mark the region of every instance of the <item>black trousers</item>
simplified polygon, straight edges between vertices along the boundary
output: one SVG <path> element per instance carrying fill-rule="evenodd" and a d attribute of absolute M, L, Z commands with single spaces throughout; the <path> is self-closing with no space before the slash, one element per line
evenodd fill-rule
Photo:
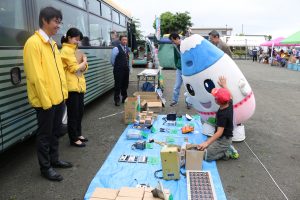
<path fill-rule="evenodd" d="M 256 61 L 257 61 L 257 55 L 253 55 L 253 62 Z"/>
<path fill-rule="evenodd" d="M 120 102 L 120 93 L 121 95 L 123 100 L 127 98 L 127 91 L 129 83 L 129 69 L 128 67 L 118 68 L 115 67 L 113 72 L 114 72 L 115 87 L 114 88 L 114 101 L 116 102 Z"/>
<path fill-rule="evenodd" d="M 34 108 L 36 109 L 38 124 L 36 143 L 37 149 L 37 154 L 40 167 L 41 171 L 46 171 L 51 167 L 51 163 L 58 161 L 59 157 L 58 149 L 59 143 L 58 139 L 61 131 L 61 129 L 64 104 L 63 102 L 58 105 L 53 105 L 50 109 L 44 110 L 41 108 Z"/>
<path fill-rule="evenodd" d="M 77 141 L 79 136 L 81 136 L 82 132 L 82 128 L 81 124 L 83 115 L 84 107 L 84 93 L 73 92 L 69 92 L 68 94 L 68 98 L 66 101 L 67 108 L 68 122 L 68 133 L 70 141 L 71 142 L 75 142 Z"/>

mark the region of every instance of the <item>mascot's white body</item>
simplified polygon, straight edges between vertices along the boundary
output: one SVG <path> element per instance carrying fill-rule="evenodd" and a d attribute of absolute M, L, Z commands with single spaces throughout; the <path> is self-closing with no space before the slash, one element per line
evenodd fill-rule
<path fill-rule="evenodd" d="M 181 42 L 181 50 L 182 56 L 181 56 L 183 80 L 186 89 L 188 93 L 187 96 L 187 101 L 192 104 L 194 108 L 198 111 L 205 123 L 204 126 L 204 134 L 210 135 L 214 133 L 214 127 L 210 126 L 213 122 L 215 118 L 215 115 L 219 107 L 215 102 L 214 98 L 210 93 L 213 88 L 220 87 L 218 84 L 218 80 L 220 76 L 225 76 L 227 80 L 227 85 L 233 97 L 234 117 L 234 122 L 233 141 L 241 141 L 245 139 L 244 126 L 241 124 L 246 121 L 254 114 L 255 108 L 255 100 L 254 95 L 250 86 L 243 74 L 233 60 L 226 54 L 201 36 L 199 35 L 192 35 Z"/>

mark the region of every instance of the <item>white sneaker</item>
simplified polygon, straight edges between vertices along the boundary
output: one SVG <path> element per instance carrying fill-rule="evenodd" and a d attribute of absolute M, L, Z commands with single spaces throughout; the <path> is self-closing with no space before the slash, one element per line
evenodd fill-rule
<path fill-rule="evenodd" d="M 174 101 L 169 105 L 172 107 L 176 106 L 178 103 Z"/>

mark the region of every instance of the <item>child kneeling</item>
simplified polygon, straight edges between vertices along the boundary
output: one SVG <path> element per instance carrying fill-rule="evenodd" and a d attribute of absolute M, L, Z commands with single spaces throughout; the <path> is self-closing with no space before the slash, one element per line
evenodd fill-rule
<path fill-rule="evenodd" d="M 198 150 L 205 150 L 204 156 L 204 160 L 210 161 L 214 160 L 234 158 L 235 160 L 239 156 L 236 150 L 232 147 L 233 125 L 233 106 L 231 94 L 227 87 L 226 78 L 222 76 L 219 79 L 218 83 L 222 88 L 214 88 L 210 93 L 215 97 L 215 101 L 220 107 L 216 114 L 216 127 L 215 134 L 206 141 L 198 145 Z"/>

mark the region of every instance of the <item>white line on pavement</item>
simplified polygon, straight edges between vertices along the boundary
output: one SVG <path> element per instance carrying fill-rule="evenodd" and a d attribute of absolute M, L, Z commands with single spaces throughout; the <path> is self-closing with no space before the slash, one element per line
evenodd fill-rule
<path fill-rule="evenodd" d="M 272 180 L 283 195 L 284 196 L 286 200 L 288 200 L 288 197 L 286 195 L 279 186 L 272 176 L 269 172 L 268 170 L 258 157 L 253 151 L 244 139 L 244 142 L 248 148 L 256 158 L 265 170 Z"/>
<path fill-rule="evenodd" d="M 114 116 L 120 114 L 124 113 L 124 111 L 120 111 L 122 112 L 115 113 L 102 117 L 99 118 L 99 120 L 103 119 Z"/>

